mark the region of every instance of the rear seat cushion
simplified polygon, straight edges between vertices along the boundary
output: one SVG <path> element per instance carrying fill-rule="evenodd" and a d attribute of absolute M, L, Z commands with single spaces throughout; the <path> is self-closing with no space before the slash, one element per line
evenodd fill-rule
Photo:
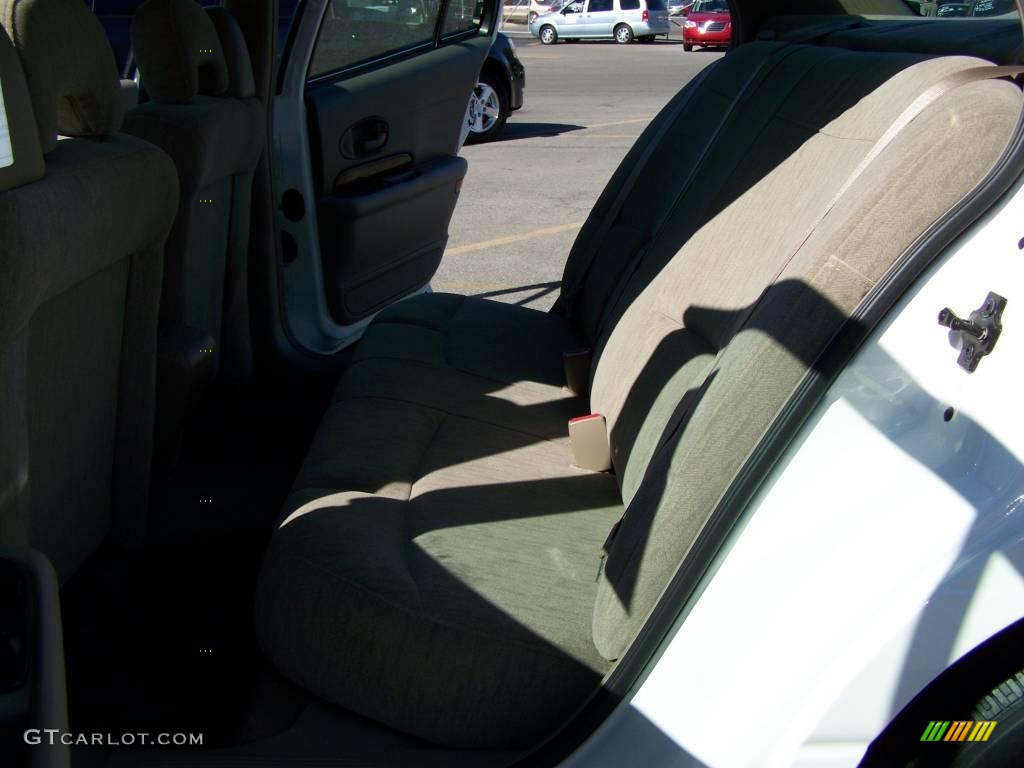
<path fill-rule="evenodd" d="M 286 675 L 323 697 L 412 734 L 451 746 L 525 745 L 585 698 L 583 680 L 563 665 L 546 671 L 566 675 L 564 687 L 535 676 L 531 661 L 508 667 L 509 654 L 469 653 L 471 631 L 506 626 L 505 616 L 597 673 L 603 663 L 588 661 L 591 638 L 604 659 L 617 660 L 635 635 L 743 461 L 843 321 L 906 248 L 978 182 L 999 156 L 1021 113 L 1021 91 L 1009 82 L 976 82 L 937 102 L 905 129 L 810 234 L 807 230 L 876 139 L 914 98 L 948 74 L 982 62 L 761 43 L 742 46 L 720 61 L 658 148 L 623 210 L 617 248 L 605 248 L 585 281 L 586 312 L 573 315 L 579 333 L 595 333 L 596 358 L 590 406 L 609 416 L 618 477 L 600 475 L 609 501 L 587 500 L 565 469 L 566 458 L 537 430 L 554 429 L 559 401 L 529 387 L 560 384 L 560 347 L 577 337 L 563 319 L 541 320 L 529 311 L 447 296 L 425 296 L 398 306 L 372 324 L 308 459 L 288 512 L 305 503 L 308 513 L 283 525 L 272 538 L 259 598 L 260 631 L 272 660 Z M 595 573 L 617 507 L 619 482 L 629 509 L 611 547 L 593 606 L 591 635 L 581 639 L 569 599 L 591 599 L 588 585 L 559 588 L 540 542 L 571 550 L 574 571 Z M 446 588 L 430 590 L 415 621 L 392 607 L 369 612 L 361 588 L 409 581 L 408 573 L 444 573 Z M 537 396 L 544 407 L 502 410 L 489 401 L 501 389 L 472 380 L 488 376 L 511 387 L 522 406 Z M 524 585 L 541 613 L 526 611 L 502 586 Z M 372 379 L 383 372 L 389 405 L 370 406 Z M 472 692 L 477 679 L 490 680 L 505 696 L 479 699 Z M 434 649 L 423 617 L 451 629 Z M 367 543 L 387 540 L 389 549 L 367 561 Z M 482 597 L 486 612 L 466 609 L 462 596 Z M 548 612 L 560 610 L 571 618 L 555 632 Z M 643 261 L 632 258 L 646 238 L 627 236 L 629 229 L 649 239 Z M 689 185 L 680 170 L 693 167 L 702 184 Z M 679 153 L 677 137 L 685 133 L 687 153 Z M 666 228 L 651 229 L 664 213 Z"/>
<path fill-rule="evenodd" d="M 548 441 L 409 403 L 368 399 L 338 401 L 327 413 L 265 559 L 257 604 L 257 624 L 263 647 L 282 673 L 320 696 L 429 742 L 472 748 L 525 746 L 566 715 L 595 687 L 606 667 L 594 648 L 589 631 L 598 562 L 594 555 L 621 509 L 614 478 L 571 468 L 566 440 Z"/>
<path fill-rule="evenodd" d="M 567 420 L 587 413 L 589 406 L 584 398 L 574 396 L 565 388 L 529 381 L 521 381 L 508 384 L 443 366 L 434 366 L 397 359 L 373 358 L 352 364 L 338 385 L 336 399 L 374 398 L 415 403 L 496 426 L 512 429 L 542 439 L 557 439 L 565 437 Z"/>
<path fill-rule="evenodd" d="M 146 0 L 136 11 L 133 19 L 131 33 L 134 54 L 140 70 L 144 75 L 144 85 L 151 99 L 156 103 L 173 104 L 187 104 L 197 95 L 220 96 L 227 92 L 229 85 L 229 72 L 223 49 L 215 28 L 201 6 L 193 0 Z"/>
<path fill-rule="evenodd" d="M 64 0 L 0 0 L 0 22 L 8 31 L 19 53 L 31 97 L 43 153 L 48 153 L 56 147 L 58 135 L 82 137 L 104 136 L 120 129 L 122 118 L 120 80 L 113 54 L 101 27 L 84 3 L 69 3 Z"/>
<path fill-rule="evenodd" d="M 564 385 L 563 352 L 581 348 L 585 344 L 562 318 L 545 312 L 472 297 L 449 294 L 422 294 L 398 303 L 379 313 L 356 348 L 354 360 L 381 358 L 418 362 L 436 367 L 445 366 L 503 383 L 531 381 L 557 387 Z"/>

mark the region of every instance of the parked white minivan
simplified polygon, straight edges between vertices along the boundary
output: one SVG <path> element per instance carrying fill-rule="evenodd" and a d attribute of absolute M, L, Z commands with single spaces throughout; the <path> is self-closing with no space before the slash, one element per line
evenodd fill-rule
<path fill-rule="evenodd" d="M 530 32 L 544 44 L 553 44 L 560 38 L 614 38 L 617 42 L 625 44 L 637 40 L 649 42 L 659 35 L 667 35 L 669 31 L 668 13 L 665 0 L 575 0 L 557 11 L 539 16 L 530 23 Z"/>

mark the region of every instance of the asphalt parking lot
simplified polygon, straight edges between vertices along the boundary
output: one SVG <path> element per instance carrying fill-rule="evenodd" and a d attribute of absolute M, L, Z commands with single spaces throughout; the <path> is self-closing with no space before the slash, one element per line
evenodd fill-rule
<path fill-rule="evenodd" d="M 526 70 L 526 89 L 523 109 L 513 114 L 498 141 L 463 148 L 470 167 L 451 226 L 448 249 L 433 283 L 435 290 L 485 296 L 545 309 L 554 301 L 564 262 L 579 229 L 610 176 L 649 121 L 685 83 L 722 53 L 706 51 L 684 52 L 674 24 L 671 39 L 645 44 L 619 45 L 611 41 L 592 41 L 544 46 L 527 35 L 515 33 L 517 25 L 508 25 Z"/>

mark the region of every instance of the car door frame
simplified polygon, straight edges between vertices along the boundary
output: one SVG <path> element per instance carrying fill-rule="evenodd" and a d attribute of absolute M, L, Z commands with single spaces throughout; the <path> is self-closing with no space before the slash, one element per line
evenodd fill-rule
<path fill-rule="evenodd" d="M 584 12 L 586 28 L 586 36 L 601 37 L 611 36 L 615 21 L 616 8 L 614 0 L 610 0 L 612 6 L 607 10 L 595 11 L 591 11 L 591 5 L 594 0 L 586 0 Z"/>
<path fill-rule="evenodd" d="M 567 38 L 571 38 L 584 37 L 586 32 L 586 21 L 585 16 L 586 0 L 570 0 L 566 5 L 557 12 L 562 16 L 562 21 L 557 24 L 557 32 L 560 37 Z M 572 5 L 575 1 L 581 3 L 581 9 L 579 12 L 570 14 L 566 12 L 566 8 Z M 575 20 L 572 24 L 568 23 L 568 19 L 571 15 Z"/>
<path fill-rule="evenodd" d="M 281 55 L 276 90 L 271 99 L 271 181 L 274 204 L 275 240 L 279 310 L 282 326 L 291 344 L 309 356 L 330 356 L 357 340 L 372 320 L 372 315 L 346 326 L 333 320 L 329 310 L 322 266 L 316 203 L 317 198 L 311 151 L 306 94 L 310 81 L 308 74 L 321 27 L 331 0 L 307 0 L 297 6 L 290 33 Z M 431 43 L 385 54 L 367 64 L 367 68 L 379 69 L 435 49 L 439 37 L 437 33 Z M 484 33 L 493 41 L 499 26 L 494 19 L 495 1 L 485 10 Z M 449 7 L 448 0 L 441 0 L 436 23 L 441 25 Z M 301 202 L 299 211 L 287 204 L 285 195 L 291 190 L 298 190 L 299 196 L 289 194 L 289 198 Z M 417 292 L 429 292 L 429 283 Z"/>

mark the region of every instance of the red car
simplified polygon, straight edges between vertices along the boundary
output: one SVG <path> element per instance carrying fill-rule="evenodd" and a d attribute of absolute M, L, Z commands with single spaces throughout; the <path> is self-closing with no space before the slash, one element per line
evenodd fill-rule
<path fill-rule="evenodd" d="M 692 51 L 695 45 L 707 47 L 727 47 L 731 38 L 731 19 L 727 0 L 697 0 L 686 14 L 683 29 L 684 51 Z"/>

